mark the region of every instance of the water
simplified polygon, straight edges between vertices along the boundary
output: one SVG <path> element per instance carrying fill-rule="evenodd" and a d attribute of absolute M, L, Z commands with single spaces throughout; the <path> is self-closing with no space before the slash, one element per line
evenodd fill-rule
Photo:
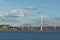
<path fill-rule="evenodd" d="M 0 31 L 0 40 L 60 40 L 60 31 Z"/>

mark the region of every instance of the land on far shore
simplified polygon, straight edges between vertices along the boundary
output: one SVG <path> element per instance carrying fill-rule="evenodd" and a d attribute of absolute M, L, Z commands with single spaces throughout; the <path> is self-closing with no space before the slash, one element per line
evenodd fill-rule
<path fill-rule="evenodd" d="M 35 26 L 27 25 L 21 26 L 17 26 L 5 25 L 0 25 L 0 30 L 39 30 L 42 28 L 40 26 Z M 43 31 L 44 30 L 60 30 L 60 26 L 54 26 L 56 27 L 52 26 L 42 26 Z"/>

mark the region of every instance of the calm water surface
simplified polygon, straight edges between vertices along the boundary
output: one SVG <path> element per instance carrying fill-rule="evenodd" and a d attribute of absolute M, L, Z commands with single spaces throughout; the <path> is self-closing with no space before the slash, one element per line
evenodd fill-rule
<path fill-rule="evenodd" d="M 60 31 L 0 31 L 0 40 L 60 40 Z"/>

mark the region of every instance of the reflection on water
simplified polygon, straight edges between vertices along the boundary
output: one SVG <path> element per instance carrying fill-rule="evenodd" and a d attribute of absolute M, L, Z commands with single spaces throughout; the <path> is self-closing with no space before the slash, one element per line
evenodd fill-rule
<path fill-rule="evenodd" d="M 0 40 L 60 40 L 60 31 L 0 31 Z"/>

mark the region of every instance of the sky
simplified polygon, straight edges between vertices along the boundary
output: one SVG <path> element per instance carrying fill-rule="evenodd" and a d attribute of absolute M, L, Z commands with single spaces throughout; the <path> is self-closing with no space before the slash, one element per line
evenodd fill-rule
<path fill-rule="evenodd" d="M 39 26 L 40 24 L 40 15 L 42 12 L 43 16 L 43 24 L 46 25 L 52 25 L 53 24 L 52 20 L 55 20 L 56 22 L 56 24 L 60 24 L 60 0 L 0 0 L 0 24 L 8 24 L 14 26 L 22 25 L 25 24 L 29 24 L 35 26 Z"/>

